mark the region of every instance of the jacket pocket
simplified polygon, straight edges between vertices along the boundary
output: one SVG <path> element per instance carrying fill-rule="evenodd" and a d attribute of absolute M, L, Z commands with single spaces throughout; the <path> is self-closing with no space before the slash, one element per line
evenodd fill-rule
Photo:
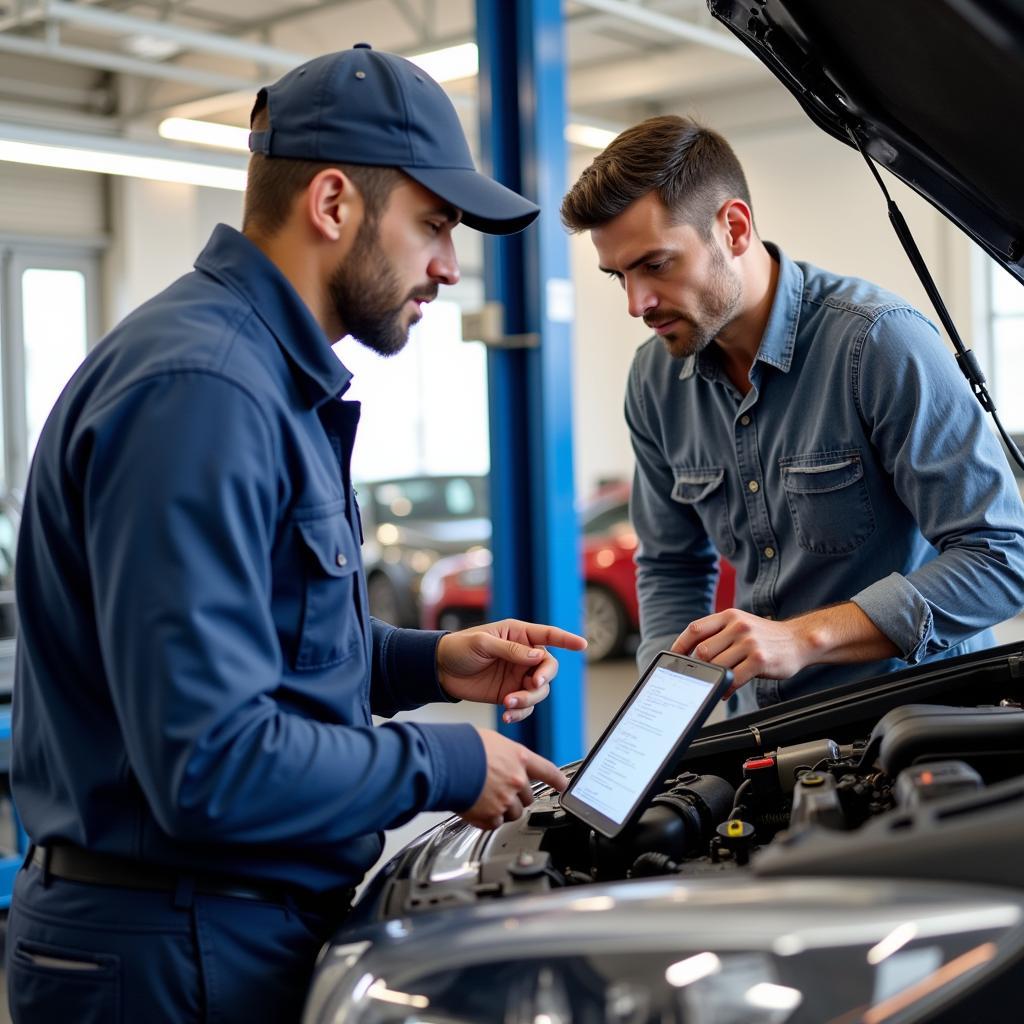
<path fill-rule="evenodd" d="M 671 497 L 676 501 L 693 509 L 699 517 L 710 538 L 721 556 L 729 558 L 735 554 L 736 540 L 729 521 L 728 506 L 726 495 L 724 469 L 720 467 L 674 467 L 675 481 Z"/>
<path fill-rule="evenodd" d="M 65 1021 L 77 1024 L 118 1024 L 121 1020 L 121 958 L 113 954 L 87 952 L 19 938 L 9 956 L 7 984 L 11 1011 L 15 1019 Z"/>
<path fill-rule="evenodd" d="M 306 553 L 302 617 L 295 661 L 296 670 L 314 670 L 337 664 L 363 651 L 363 616 L 359 587 L 360 552 L 345 515 L 334 515 L 329 517 L 298 521 L 296 525 Z"/>
<path fill-rule="evenodd" d="M 846 449 L 786 457 L 779 460 L 786 497 L 798 542 L 803 549 L 812 553 L 826 555 L 848 554 L 861 545 L 875 530 L 875 520 L 864 476 L 863 465 L 859 449 Z"/>

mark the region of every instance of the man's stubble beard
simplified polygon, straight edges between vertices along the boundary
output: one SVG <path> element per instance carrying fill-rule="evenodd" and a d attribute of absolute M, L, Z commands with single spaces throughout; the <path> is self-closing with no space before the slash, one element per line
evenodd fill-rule
<path fill-rule="evenodd" d="M 438 293 L 436 283 L 424 284 L 403 295 L 398 275 L 379 243 L 376 222 L 368 219 L 361 224 L 351 250 L 344 262 L 335 271 L 328 284 L 329 298 L 345 331 L 367 347 L 385 357 L 394 356 L 407 345 L 411 324 L 403 322 L 403 312 L 407 302 L 415 296 L 431 299 Z"/>
<path fill-rule="evenodd" d="M 678 316 L 688 328 L 663 336 L 662 340 L 668 352 L 673 358 L 682 359 L 698 354 L 710 345 L 733 320 L 740 307 L 742 292 L 742 285 L 737 275 L 728 269 L 722 250 L 712 242 L 709 288 L 702 298 L 702 307 L 696 315 L 688 315 L 676 310 Z"/>

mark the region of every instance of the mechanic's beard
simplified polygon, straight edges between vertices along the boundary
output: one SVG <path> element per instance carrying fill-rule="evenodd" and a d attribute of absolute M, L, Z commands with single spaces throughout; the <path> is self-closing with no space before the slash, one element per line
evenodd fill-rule
<path fill-rule="evenodd" d="M 740 307 L 743 286 L 738 276 L 727 266 L 724 254 L 716 244 L 712 243 L 708 286 L 701 298 L 701 307 L 696 314 L 687 314 L 680 311 L 659 310 L 657 322 L 664 323 L 676 316 L 682 321 L 683 326 L 669 334 L 663 336 L 663 342 L 672 358 L 682 359 L 700 353 L 734 320 Z"/>
<path fill-rule="evenodd" d="M 397 274 L 378 242 L 375 227 L 364 222 L 360 227 L 352 249 L 342 265 L 337 268 L 328 284 L 329 298 L 345 331 L 367 347 L 385 357 L 395 355 L 406 346 L 411 324 L 403 322 L 403 313 L 407 301 L 413 297 L 437 293 L 434 286 L 426 285 L 415 289 L 399 300 L 401 285 Z"/>

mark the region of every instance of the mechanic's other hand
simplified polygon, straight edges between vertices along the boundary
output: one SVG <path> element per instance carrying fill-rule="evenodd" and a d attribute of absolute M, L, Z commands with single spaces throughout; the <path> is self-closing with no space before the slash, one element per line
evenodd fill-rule
<path fill-rule="evenodd" d="M 799 619 L 784 621 L 770 620 L 733 608 L 695 620 L 682 632 L 673 644 L 671 650 L 732 670 L 735 679 L 725 698 L 730 696 L 753 678 L 786 679 L 812 662 L 813 648 Z"/>
<path fill-rule="evenodd" d="M 495 829 L 505 821 L 515 821 L 534 800 L 530 781 L 541 781 L 562 793 L 569 781 L 553 763 L 493 730 L 479 729 L 487 762 L 487 774 L 483 789 L 474 804 L 459 815 L 469 824 L 482 829 Z"/>
<path fill-rule="evenodd" d="M 552 646 L 572 650 L 582 650 L 587 646 L 584 638 L 553 626 L 508 619 L 442 636 L 437 649 L 437 670 L 442 689 L 452 698 L 504 705 L 503 720 L 508 723 L 521 721 L 532 713 L 533 706 L 548 695 L 551 681 L 558 672 L 558 663 L 545 647 Z"/>

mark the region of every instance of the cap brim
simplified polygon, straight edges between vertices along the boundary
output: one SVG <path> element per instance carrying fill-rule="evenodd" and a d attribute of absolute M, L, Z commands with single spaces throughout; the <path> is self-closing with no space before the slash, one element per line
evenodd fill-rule
<path fill-rule="evenodd" d="M 402 167 L 403 171 L 420 184 L 462 211 L 462 222 L 475 229 L 490 234 L 511 234 L 522 230 L 535 220 L 540 211 L 538 206 L 492 179 L 474 170 L 459 168 L 434 168 Z"/>

